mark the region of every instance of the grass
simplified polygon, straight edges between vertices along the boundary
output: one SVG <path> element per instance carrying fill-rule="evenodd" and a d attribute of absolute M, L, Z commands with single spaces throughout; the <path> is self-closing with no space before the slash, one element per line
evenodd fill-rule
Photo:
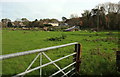
<path fill-rule="evenodd" d="M 82 44 L 82 62 L 80 66 L 80 75 L 102 75 L 113 74 L 117 74 L 116 69 L 115 51 L 119 50 L 118 49 L 118 32 L 114 31 L 104 32 L 106 31 L 98 32 L 83 31 L 69 32 L 57 32 L 53 31 L 49 32 L 43 31 L 32 31 L 18 30 L 12 31 L 14 30 L 3 30 L 2 37 L 2 54 L 8 54 L 13 53 L 26 51 L 36 49 L 44 48 L 63 44 L 75 42 L 80 42 L 78 43 Z M 3 65 L 2 71 L 3 69 L 3 75 L 14 75 L 18 73 L 24 72 L 27 67 L 37 54 L 30 54 L 32 55 L 23 56 L 9 59 L 5 60 L 4 59 L 2 63 Z M 54 60 L 69 54 L 74 52 L 74 46 L 69 46 L 63 48 L 52 50 L 45 52 L 52 60 Z M 55 66 L 51 65 L 48 66 L 43 68 L 43 74 L 44 76 L 48 76 L 58 70 Z M 57 65 L 58 65 L 62 68 L 71 63 L 72 61 L 72 57 L 68 58 L 58 62 L 57 61 Z M 39 75 L 39 70 L 26 74 L 28 75 Z M 39 65 L 39 58 L 34 64 L 32 67 L 33 68 Z M 43 63 L 45 63 L 49 62 L 43 55 Z M 55 37 L 61 40 L 48 40 L 49 39 L 53 38 L 55 39 Z M 60 37 L 64 35 L 66 37 L 63 39 Z"/>

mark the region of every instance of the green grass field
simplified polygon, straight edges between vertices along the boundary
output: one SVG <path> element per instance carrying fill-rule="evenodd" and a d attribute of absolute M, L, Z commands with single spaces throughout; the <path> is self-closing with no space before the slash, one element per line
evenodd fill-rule
<path fill-rule="evenodd" d="M 118 32 L 116 31 L 112 31 L 104 32 L 106 31 L 98 32 L 83 31 L 69 32 L 57 32 L 53 31 L 49 32 L 43 31 L 32 31 L 18 30 L 12 31 L 14 30 L 3 30 L 2 33 L 2 54 L 8 54 L 13 53 L 26 51 L 36 49 L 44 48 L 48 47 L 53 46 L 70 43 L 75 42 L 80 42 L 78 43 L 82 44 L 82 62 L 80 66 L 80 75 L 102 75 L 113 74 L 117 74 L 116 69 L 116 60 L 115 51 L 119 50 L 118 49 Z M 32 54 L 30 55 L 22 56 L 5 60 L 3 60 L 2 65 L 3 63 L 2 74 L 5 75 L 14 75 L 25 71 L 25 70 L 37 54 Z M 45 52 L 52 60 L 54 60 L 69 54 L 74 52 L 74 46 L 70 46 L 62 48 L 53 50 L 52 50 Z M 49 76 L 50 75 L 59 69 L 56 68 L 56 67 L 51 64 L 46 67 L 43 68 L 43 75 Z M 72 61 L 72 57 L 69 57 L 56 63 L 62 68 L 74 61 Z M 28 75 L 39 75 L 39 70 L 26 74 Z M 47 40 L 53 38 L 58 38 L 62 36 L 66 36 L 65 37 L 64 39 L 56 40 Z M 33 68 L 39 65 L 39 58 L 34 64 L 32 67 Z M 49 62 L 43 55 L 43 64 Z M 58 74 L 61 75 L 61 74 L 62 73 Z"/>

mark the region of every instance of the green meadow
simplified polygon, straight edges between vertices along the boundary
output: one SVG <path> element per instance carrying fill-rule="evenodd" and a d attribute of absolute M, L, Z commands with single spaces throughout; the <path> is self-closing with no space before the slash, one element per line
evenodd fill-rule
<path fill-rule="evenodd" d="M 118 49 L 118 32 L 116 31 L 108 31 L 94 32 L 83 30 L 84 31 L 67 32 L 49 31 L 51 32 L 44 31 L 40 31 L 20 30 L 16 30 L 4 29 L 2 32 L 2 54 L 8 54 L 20 52 L 37 49 L 49 47 L 59 45 L 75 42 L 79 42 L 82 46 L 82 57 L 81 59 L 82 61 L 80 65 L 80 70 L 79 74 L 82 75 L 100 75 L 117 74 L 116 67 L 116 52 Z M 17 57 L 9 59 L 3 60 L 2 63 L 2 74 L 5 75 L 15 75 L 19 73 L 24 72 L 29 65 L 38 53 L 34 54 L 32 54 L 24 56 Z M 46 51 L 44 52 L 53 60 L 55 60 L 61 57 L 65 56 L 74 52 L 74 45 L 66 47 L 57 49 Z M 48 76 L 57 71 L 59 70 L 52 64 L 42 68 L 42 75 L 44 76 Z M 62 60 L 55 63 L 62 68 L 66 66 L 73 62 L 73 58 L 72 56 L 70 57 Z M 36 67 L 39 66 L 39 58 L 38 58 L 31 68 L 31 69 Z M 28 74 L 26 75 L 39 75 L 39 69 Z M 43 55 L 43 61 L 42 59 L 43 64 L 50 62 Z M 72 68 L 72 67 L 64 71 L 66 72 L 70 69 Z M 56 76 L 61 75 L 62 75 L 62 73 L 60 73 Z"/>

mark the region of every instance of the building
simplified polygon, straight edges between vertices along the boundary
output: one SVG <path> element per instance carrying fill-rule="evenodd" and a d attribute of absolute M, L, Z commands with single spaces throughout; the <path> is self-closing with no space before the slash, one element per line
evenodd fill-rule
<path fill-rule="evenodd" d="M 56 19 L 44 19 L 40 21 L 45 25 L 58 26 L 59 26 L 59 21 Z"/>
<path fill-rule="evenodd" d="M 53 26 L 59 26 L 59 23 L 47 23 Z"/>

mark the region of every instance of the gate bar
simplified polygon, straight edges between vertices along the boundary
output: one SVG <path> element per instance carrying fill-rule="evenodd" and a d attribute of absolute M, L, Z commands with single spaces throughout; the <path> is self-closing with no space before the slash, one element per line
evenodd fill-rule
<path fill-rule="evenodd" d="M 39 56 L 41 54 L 39 53 L 34 59 L 25 71 L 28 71 L 33 64 Z"/>
<path fill-rule="evenodd" d="M 63 77 L 68 74 L 76 68 L 72 68 L 72 69 L 68 71 L 65 75 L 61 76 L 62 77 Z"/>
<path fill-rule="evenodd" d="M 74 62 L 70 64 L 62 69 L 56 72 L 50 76 L 48 77 L 51 77 L 61 72 L 61 70 L 63 71 L 64 70 L 75 64 L 77 62 Z M 68 74 L 63 74 L 66 75 Z"/>
<path fill-rule="evenodd" d="M 56 63 L 52 63 L 60 70 L 62 71 L 61 72 L 64 74 L 66 73 L 62 70 L 61 70 L 61 69 Z M 43 51 L 42 53 L 48 60 L 52 62 L 52 61 Z"/>
<path fill-rule="evenodd" d="M 78 44 L 78 42 L 73 42 L 75 43 L 71 43 L 62 45 L 54 46 L 46 48 L 39 49 L 27 51 L 21 52 L 10 54 L 4 55 L 0 55 L 0 60 L 6 59 L 14 57 L 26 55 L 40 52 L 47 51 L 48 50 L 55 49 L 68 46 L 76 44 Z"/>
<path fill-rule="evenodd" d="M 26 70 L 24 71 L 28 71 L 31 67 L 38 57 L 39 57 L 40 53 L 33 59 L 33 60 Z M 23 75 L 20 77 L 24 77 L 24 75 Z"/>
<path fill-rule="evenodd" d="M 54 63 L 63 59 L 76 54 L 77 53 L 73 53 L 71 54 L 58 59 L 48 63 L 42 65 L 29 70 L 25 72 L 23 72 L 12 77 L 17 77 L 28 73 L 36 70 L 46 66 L 50 64 Z"/>

